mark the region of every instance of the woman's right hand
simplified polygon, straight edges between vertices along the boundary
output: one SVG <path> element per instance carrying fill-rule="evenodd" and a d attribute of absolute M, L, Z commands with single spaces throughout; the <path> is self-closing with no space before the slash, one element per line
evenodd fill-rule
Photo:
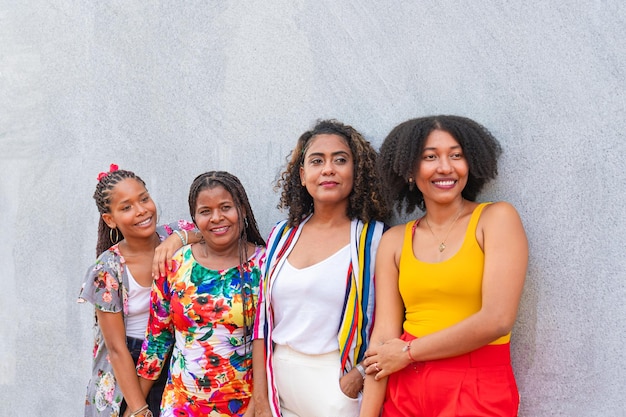
<path fill-rule="evenodd" d="M 166 275 L 168 271 L 171 271 L 172 264 L 171 260 L 176 251 L 183 246 L 182 241 L 177 234 L 173 233 L 164 240 L 155 250 L 152 266 L 152 275 L 153 279 Z"/>
<path fill-rule="evenodd" d="M 355 368 L 354 368 L 340 378 L 340 388 L 344 395 L 350 398 L 356 399 L 363 388 L 364 380 L 362 376 L 359 371 Z"/>

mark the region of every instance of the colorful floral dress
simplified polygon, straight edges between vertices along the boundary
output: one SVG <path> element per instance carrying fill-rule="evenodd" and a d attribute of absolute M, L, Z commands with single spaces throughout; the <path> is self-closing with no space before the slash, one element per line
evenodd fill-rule
<path fill-rule="evenodd" d="M 128 312 L 129 279 L 127 274 L 125 261 L 119 250 L 120 245 L 116 244 L 101 254 L 93 265 L 88 270 L 81 288 L 78 300 L 79 303 L 90 302 L 100 311 L 116 313 L 122 312 L 125 325 Z M 121 390 L 114 376 L 112 366 L 101 329 L 96 321 L 94 325 L 94 339 L 92 375 L 87 387 L 87 393 L 85 403 L 85 417 L 99 416 L 104 417 L 118 417 L 123 398 Z M 156 231 L 162 241 L 173 232 L 173 229 L 181 229 L 190 230 L 195 227 L 192 223 L 181 220 L 176 224 L 159 226 Z"/>
<path fill-rule="evenodd" d="M 161 372 L 167 372 L 165 359 L 172 349 L 169 367 L 169 377 L 163 396 L 161 416 L 242 416 L 251 398 L 252 386 L 251 353 L 251 328 L 244 334 L 243 292 L 245 296 L 245 325 L 251 327 L 254 321 L 260 278 L 259 262 L 265 250 L 259 247 L 241 270 L 243 274 L 243 283 L 239 266 L 223 270 L 210 270 L 195 261 L 190 244 L 177 252 L 173 259 L 173 270 L 165 277 L 158 279 L 153 287 L 151 313 L 148 326 L 147 340 L 144 344 L 138 363 L 138 375 L 148 379 L 156 379 Z"/>

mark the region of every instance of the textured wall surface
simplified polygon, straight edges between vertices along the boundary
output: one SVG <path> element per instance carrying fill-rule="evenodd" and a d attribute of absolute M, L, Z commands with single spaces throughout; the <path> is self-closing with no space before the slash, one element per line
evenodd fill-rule
<path fill-rule="evenodd" d="M 84 272 L 93 260 L 98 216 L 92 197 L 97 174 L 113 162 L 144 177 L 165 221 L 188 216 L 186 199 L 189 185 L 196 174 L 213 169 L 227 169 L 243 179 L 264 235 L 281 215 L 272 185 L 297 137 L 318 118 L 335 117 L 358 128 L 377 148 L 391 128 L 408 118 L 435 113 L 462 114 L 487 125 L 500 140 L 504 149 L 499 177 L 480 198 L 509 200 L 520 210 L 531 244 L 530 268 L 513 340 L 513 359 L 522 399 L 520 416 L 624 416 L 626 284 L 626 224 L 623 201 L 626 196 L 626 43 L 626 10 L 623 1 L 511 1 L 507 2 L 369 1 L 125 1 L 85 2 L 76 0 L 24 1 L 0 0 L 0 251 L 4 256 L 0 279 L 0 416 L 80 416 L 90 367 L 92 308 L 74 303 Z"/>

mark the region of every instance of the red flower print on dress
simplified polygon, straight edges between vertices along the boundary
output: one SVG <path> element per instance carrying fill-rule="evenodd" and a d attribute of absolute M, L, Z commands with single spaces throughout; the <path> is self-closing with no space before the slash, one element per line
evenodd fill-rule
<path fill-rule="evenodd" d="M 212 297 L 203 295 L 204 296 L 198 296 L 193 302 L 192 307 L 189 312 L 189 313 L 193 312 L 197 325 L 201 326 L 205 326 L 212 322 L 219 322 L 225 314 L 230 311 L 230 306 L 226 304 L 226 300 L 222 298 L 216 300 Z"/>
<path fill-rule="evenodd" d="M 225 415 L 233 415 L 240 412 L 241 410 L 246 408 L 250 398 L 246 394 L 246 388 L 249 389 L 246 384 L 239 380 L 234 380 L 225 388 L 216 390 L 210 398 L 209 402 L 214 404 L 215 410 Z"/>
<path fill-rule="evenodd" d="M 196 295 L 197 289 L 194 285 L 190 285 L 185 282 L 176 282 L 173 289 L 174 297 L 177 298 L 179 303 L 185 306 L 192 304 L 192 297 Z"/>
<path fill-rule="evenodd" d="M 171 319 L 176 329 L 188 331 L 191 328 L 195 328 L 197 316 L 190 309 L 188 312 L 187 306 L 179 301 L 175 295 L 170 303 Z M 153 329 L 154 332 L 157 329 Z"/>
<path fill-rule="evenodd" d="M 235 371 L 230 364 L 229 360 L 213 352 L 211 348 L 206 357 L 207 362 L 206 367 L 206 374 L 202 381 L 199 380 L 197 384 L 199 389 L 202 389 L 208 392 L 212 389 L 217 389 L 224 385 L 228 385 L 235 380 Z"/>
<path fill-rule="evenodd" d="M 159 370 L 157 359 L 147 362 L 140 360 L 137 362 L 139 363 L 138 370 L 142 376 L 144 376 L 148 379 L 156 378 L 159 373 L 160 369 Z"/>

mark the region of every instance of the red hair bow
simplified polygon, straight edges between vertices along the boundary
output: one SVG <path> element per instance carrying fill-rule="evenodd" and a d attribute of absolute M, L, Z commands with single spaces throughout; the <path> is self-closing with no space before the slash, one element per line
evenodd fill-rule
<path fill-rule="evenodd" d="M 97 179 L 99 181 L 100 181 L 104 178 L 110 173 L 117 171 L 119 169 L 118 165 L 114 164 L 111 164 L 108 172 L 102 172 L 98 174 Z"/>

